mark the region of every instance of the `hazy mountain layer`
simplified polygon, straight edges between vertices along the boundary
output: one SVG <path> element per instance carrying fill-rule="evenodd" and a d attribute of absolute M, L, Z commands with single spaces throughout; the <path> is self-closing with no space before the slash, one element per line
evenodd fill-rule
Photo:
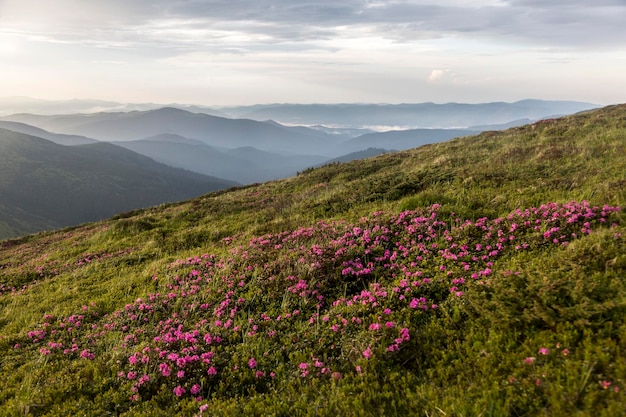
<path fill-rule="evenodd" d="M 294 175 L 300 170 L 310 167 L 327 158 L 319 156 L 287 156 L 263 151 L 250 147 L 231 149 L 218 149 L 198 141 L 168 135 L 135 141 L 113 142 L 117 145 L 149 157 L 157 161 L 171 166 L 185 169 L 203 174 L 228 179 L 243 184 L 262 182 Z"/>
<path fill-rule="evenodd" d="M 369 148 L 380 148 L 398 150 L 405 150 L 428 144 L 445 141 L 453 138 L 472 135 L 480 132 L 471 130 L 459 129 L 411 129 L 405 130 L 393 131 L 365 134 L 349 140 L 340 145 L 339 150 L 343 153 L 355 152 Z"/>
<path fill-rule="evenodd" d="M 502 124 L 525 118 L 535 120 L 546 117 L 569 114 L 598 107 L 594 104 L 568 101 L 524 100 L 512 103 L 499 102 L 474 104 L 458 103 L 437 104 L 433 103 L 401 104 L 286 104 L 245 106 L 222 109 L 235 117 L 263 120 L 271 119 L 283 123 L 306 125 L 320 124 L 347 127 L 377 127 L 386 126 L 388 130 L 394 127 L 407 128 L 463 128 L 479 125 Z"/>
<path fill-rule="evenodd" d="M 49 140 L 58 144 L 71 146 L 84 144 L 97 143 L 98 141 L 83 136 L 52 133 L 34 126 L 18 122 L 4 121 L 0 121 L 0 128 Z"/>
<path fill-rule="evenodd" d="M 236 183 L 165 166 L 131 151 L 106 143 L 72 146 L 62 146 L 47 140 L 6 130 L 0 128 L 0 238 L 71 225 L 102 219 L 124 211 L 158 204 L 186 199 L 212 191 L 229 187 Z"/>
<path fill-rule="evenodd" d="M 82 135 L 105 141 L 121 141 L 136 140 L 162 134 L 172 134 L 199 140 L 213 147 L 233 148 L 251 146 L 262 150 L 281 153 L 333 155 L 331 149 L 336 143 L 333 137 L 314 130 L 307 130 L 284 127 L 273 123 L 266 123 L 244 119 L 235 120 L 202 114 L 191 113 L 183 110 L 171 108 L 162 109 L 141 112 L 80 114 L 56 116 L 43 116 L 24 114 L 9 116 L 2 119 L 25 123 L 54 132 L 77 135 Z"/>
<path fill-rule="evenodd" d="M 346 161 L 373 155 L 366 149 L 407 149 L 428 143 L 433 143 L 474 132 L 464 130 L 446 129 L 423 129 L 419 130 L 399 131 L 368 134 L 346 140 L 335 137 L 337 145 L 323 151 L 340 156 L 329 160 L 327 156 L 315 155 L 286 155 L 282 153 L 264 151 L 253 147 L 242 147 L 231 149 L 210 146 L 200 140 L 187 138 L 176 134 L 165 133 L 134 141 L 111 142 L 118 146 L 128 149 L 170 166 L 246 184 L 261 182 L 288 177 L 310 167 L 322 164 L 326 161 Z M 19 122 L 0 121 L 0 126 L 4 126 L 8 129 L 48 139 L 57 143 L 69 145 L 98 142 L 85 137 L 51 133 L 42 129 Z M 317 137 L 327 135 L 308 128 L 286 127 L 273 123 L 278 127 L 297 132 L 303 132 L 313 140 Z M 115 124 L 115 119 L 108 123 Z"/>
<path fill-rule="evenodd" d="M 219 111 L 206 106 L 199 106 L 183 104 L 171 104 L 167 105 L 152 103 L 124 103 L 111 101 L 82 99 L 64 100 L 46 100 L 27 97 L 0 97 L 0 116 L 22 113 L 27 113 L 43 115 L 73 114 L 82 113 L 117 112 L 142 111 L 153 110 L 165 107 L 173 107 L 197 113 L 203 113 L 223 117 L 228 117 L 227 115 Z"/>

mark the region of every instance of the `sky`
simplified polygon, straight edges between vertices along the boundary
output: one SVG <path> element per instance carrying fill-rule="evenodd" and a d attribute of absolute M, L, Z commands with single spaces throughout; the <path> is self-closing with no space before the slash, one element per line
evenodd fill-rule
<path fill-rule="evenodd" d="M 126 102 L 182 103 L 219 106 L 273 103 L 386 103 L 514 101 L 527 98 L 585 101 L 600 104 L 626 103 L 626 0 L 210 0 L 0 0 L 0 96 L 25 96 L 46 99 L 99 99 Z"/>

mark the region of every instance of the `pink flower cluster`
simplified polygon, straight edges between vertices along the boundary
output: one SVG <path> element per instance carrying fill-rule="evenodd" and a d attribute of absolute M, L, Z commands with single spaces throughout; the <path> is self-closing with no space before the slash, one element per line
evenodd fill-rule
<path fill-rule="evenodd" d="M 560 246 L 591 232 L 620 209 L 616 207 L 593 207 L 584 203 L 546 204 L 538 208 L 520 209 L 503 218 L 468 221 L 439 219 L 437 204 L 424 211 L 408 211 L 397 214 L 376 213 L 354 225 L 343 222 L 321 222 L 313 226 L 255 238 L 241 245 L 237 236 L 222 242 L 229 254 L 221 258 L 205 254 L 171 262 L 162 276 L 153 275 L 156 291 L 105 315 L 94 306 L 86 307 L 82 312 L 63 319 L 46 317 L 39 328 L 30 330 L 27 341 L 53 360 L 55 352 L 67 349 L 78 358 L 93 360 L 108 354 L 111 339 L 117 340 L 115 352 L 126 356 L 115 369 L 121 384 L 127 384 L 135 399 L 149 397 L 164 385 L 174 396 L 200 399 L 219 386 L 237 381 L 262 388 L 277 378 L 340 378 L 347 372 L 367 372 L 364 362 L 385 361 L 390 365 L 403 363 L 402 352 L 416 347 L 416 324 L 422 315 L 431 314 L 443 303 L 463 297 L 470 286 L 484 285 L 498 275 L 504 279 L 515 272 L 499 270 L 497 263 L 502 254 L 552 245 Z M 363 342 L 361 350 L 353 348 L 355 338 Z M 275 367 L 289 358 L 288 368 Z M 539 350 L 539 355 L 548 356 L 549 350 Z"/>

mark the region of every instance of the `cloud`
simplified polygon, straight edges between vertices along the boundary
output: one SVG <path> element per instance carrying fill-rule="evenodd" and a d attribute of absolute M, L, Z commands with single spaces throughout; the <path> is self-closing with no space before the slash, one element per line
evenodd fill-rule
<path fill-rule="evenodd" d="M 114 79 L 119 85 L 145 85 L 145 91 L 160 90 L 168 82 L 172 91 L 183 88 L 203 96 L 196 87 L 184 86 L 211 80 L 211 91 L 239 86 L 237 80 L 246 79 L 251 92 L 253 88 L 267 90 L 265 101 L 273 100 L 282 83 L 290 83 L 284 94 L 327 91 L 332 100 L 344 100 L 344 96 L 359 100 L 412 100 L 435 97 L 470 97 L 474 94 L 484 95 L 490 85 L 500 99 L 503 89 L 520 88 L 515 97 L 533 93 L 525 85 L 552 85 L 566 73 L 581 80 L 591 80 L 590 74 L 603 73 L 602 82 L 622 85 L 623 57 L 626 52 L 626 1 L 619 0 L 390 0 L 0 0 L 0 56 L 11 57 L 0 61 L 0 72 L 14 74 L 15 79 L 53 76 L 71 85 L 79 77 L 68 74 L 68 61 L 78 75 L 85 74 L 85 91 L 98 84 L 90 81 L 93 77 Z M 85 61 L 108 63 L 104 65 L 86 65 Z M 604 88 L 613 94 L 619 89 L 612 86 Z M 262 71 L 270 78 L 258 81 Z M 9 87 L 21 84 L 14 81 L 4 83 Z M 116 68 L 113 62 L 126 63 Z M 532 91 L 545 92 L 543 87 Z"/>
<path fill-rule="evenodd" d="M 444 37 L 483 38 L 505 38 L 536 45 L 578 47 L 591 45 L 610 47 L 624 44 L 626 37 L 623 23 L 626 18 L 626 3 L 622 0 L 598 0 L 590 4 L 587 0 L 553 0 L 548 2 L 537 0 L 493 0 L 480 2 L 465 0 L 343 0 L 339 3 L 335 0 L 193 0 L 182 1 L 162 0 L 92 0 L 88 2 L 76 0 L 50 0 L 43 3 L 38 0 L 4 0 L 1 4 L 5 22 L 17 21 L 21 25 L 30 25 L 43 31 L 48 30 L 58 36 L 80 33 L 85 37 L 96 37 L 100 34 L 118 30 L 127 38 L 150 40 L 159 33 L 168 34 L 160 25 L 165 22 L 170 25 L 169 33 L 178 29 L 177 40 L 186 42 L 215 40 L 214 31 L 244 33 L 260 42 L 308 42 L 333 38 L 340 35 L 341 29 L 350 28 L 358 29 L 366 28 L 381 37 L 403 42 L 419 39 L 435 39 Z M 198 28 L 208 29 L 204 34 Z"/>
<path fill-rule="evenodd" d="M 444 70 L 437 69 L 433 69 L 435 70 L 432 70 L 428 78 L 428 81 L 431 82 L 436 82 L 440 80 L 444 77 Z"/>
<path fill-rule="evenodd" d="M 433 69 L 427 79 L 428 83 L 433 84 L 441 84 L 443 83 L 451 85 L 460 85 L 463 81 L 457 73 L 450 69 L 446 68 L 447 69 Z"/>

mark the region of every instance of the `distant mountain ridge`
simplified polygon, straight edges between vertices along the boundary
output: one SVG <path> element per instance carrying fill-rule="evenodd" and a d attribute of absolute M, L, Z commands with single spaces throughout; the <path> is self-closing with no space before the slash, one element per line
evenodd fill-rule
<path fill-rule="evenodd" d="M 185 109 L 170 107 L 142 110 L 52 115 L 16 114 L 0 118 L 0 127 L 44 138 L 65 145 L 105 141 L 113 143 L 168 165 L 245 184 L 260 182 L 291 176 L 305 169 L 330 160 L 341 159 L 371 148 L 402 150 L 478 133 L 485 130 L 498 130 L 549 117 L 557 113 L 570 113 L 595 106 L 588 103 L 561 101 L 525 100 L 513 103 L 461 104 L 457 103 L 439 104 L 430 103 L 393 105 L 381 104 L 363 104 L 259 105 L 228 108 L 231 116 L 248 118 L 226 118 L 203 113 L 204 108 L 189 106 Z M 396 126 L 407 126 L 413 124 L 445 125 L 447 128 L 427 128 L 380 131 L 390 124 Z M 457 125 L 469 125 L 473 128 L 451 128 Z M 372 129 L 364 129 L 362 125 L 368 125 Z M 192 113 L 189 109 L 201 112 Z M 296 122 L 308 125 L 299 126 Z"/>
<path fill-rule="evenodd" d="M 98 141 L 83 136 L 52 133 L 34 126 L 18 122 L 4 121 L 0 121 L 0 128 L 1 128 L 49 140 L 58 144 L 71 146 L 84 144 L 97 143 Z"/>
<path fill-rule="evenodd" d="M 173 134 L 202 141 L 211 146 L 230 148 L 252 146 L 262 150 L 284 153 L 303 154 L 311 154 L 332 148 L 334 142 L 332 137 L 317 131 L 308 132 L 274 124 L 245 119 L 234 120 L 200 113 L 194 113 L 174 108 L 161 108 L 156 110 L 108 113 L 84 114 L 49 116 L 22 114 L 4 117 L 3 120 L 25 123 L 53 132 L 62 132 L 66 134 L 81 135 L 104 141 L 121 141 L 136 140 L 147 137 L 164 134 Z"/>
<path fill-rule="evenodd" d="M 231 107 L 215 112 L 201 106 L 190 106 L 149 108 L 153 105 L 136 105 L 136 110 L 53 115 L 39 114 L 17 114 L 0 117 L 0 128 L 44 138 L 64 146 L 107 141 L 167 165 L 243 184 L 262 182 L 291 176 L 303 170 L 329 161 L 350 159 L 368 149 L 403 150 L 490 130 L 499 130 L 559 114 L 572 113 L 592 108 L 593 104 L 568 101 L 523 100 L 514 103 L 446 104 L 425 103 L 411 104 L 284 104 Z M 67 108 L 133 108 L 112 102 L 78 100 L 62 103 Z M 440 125 L 446 128 L 423 128 L 372 132 L 387 126 Z M 207 113 L 228 114 L 235 119 L 211 115 Z M 48 110 L 54 107 L 54 102 L 44 102 Z M 30 106 L 37 105 L 36 101 L 23 100 Z M 474 126 L 470 128 L 453 128 L 453 126 Z"/>
<path fill-rule="evenodd" d="M 400 104 L 283 104 L 244 106 L 220 109 L 232 116 L 260 120 L 272 119 L 282 123 L 309 125 L 319 124 L 346 127 L 387 127 L 418 128 L 465 128 L 478 125 L 502 124 L 521 119 L 537 119 L 570 114 L 599 107 L 595 104 L 571 101 L 532 100 L 528 99 L 511 103 L 499 102 L 471 104 L 465 103 L 450 103 L 440 104 L 432 103 Z"/>
<path fill-rule="evenodd" d="M 247 146 L 231 149 L 211 146 L 199 140 L 184 137 L 176 134 L 166 133 L 131 141 L 113 141 L 109 142 L 173 167 L 181 168 L 202 174 L 226 179 L 243 184 L 248 184 L 267 181 L 294 175 L 301 170 L 328 160 L 328 156 L 318 155 L 284 155 Z M 73 145 L 85 143 L 98 143 L 98 141 L 81 136 L 57 134 L 20 122 L 0 121 L 0 127 L 4 126 L 9 130 L 44 138 L 63 145 Z M 300 128 L 313 137 L 327 135 L 310 129 Z M 332 152 L 338 152 L 334 147 Z M 299 129 L 287 127 L 289 129 Z"/>
<path fill-rule="evenodd" d="M 43 100 L 24 97 L 0 97 L 0 117 L 24 113 L 44 115 L 74 114 L 81 113 L 146 111 L 168 107 L 193 112 L 228 118 L 247 118 L 259 121 L 274 120 L 282 124 L 291 124 L 311 126 L 318 125 L 335 128 L 362 128 L 366 126 L 418 128 L 468 128 L 472 126 L 503 124 L 522 119 L 536 120 L 542 118 L 565 115 L 600 107 L 602 105 L 576 101 L 527 99 L 513 102 L 461 103 L 414 103 L 392 104 L 351 103 L 333 104 L 303 104 L 283 103 L 234 106 L 209 106 L 185 104 L 127 103 L 99 100 Z"/>
<path fill-rule="evenodd" d="M 188 170 L 206 175 L 224 178 L 243 184 L 262 182 L 294 175 L 301 169 L 318 163 L 328 158 L 311 155 L 285 156 L 256 149 L 252 147 L 243 147 L 232 149 L 217 148 L 195 140 L 178 137 L 174 135 L 161 135 L 136 141 L 111 142 L 118 146 L 128 149 L 170 166 L 183 168 Z"/>
<path fill-rule="evenodd" d="M 372 133 L 362 135 L 345 142 L 340 147 L 342 153 L 348 153 L 357 152 L 366 148 L 380 148 L 398 150 L 405 150 L 418 147 L 427 144 L 440 142 L 459 137 L 473 135 L 481 131 L 465 129 L 411 129 L 409 130 L 403 130 Z"/>
<path fill-rule="evenodd" d="M 46 115 L 71 114 L 83 113 L 116 112 L 144 111 L 158 109 L 164 107 L 174 107 L 194 112 L 201 112 L 212 115 L 223 117 L 228 117 L 226 114 L 220 111 L 206 106 L 202 106 L 170 103 L 171 104 L 143 103 L 125 103 L 113 101 L 88 99 L 54 100 L 47 100 L 28 97 L 17 97 L 0 97 L 0 116 L 23 113 Z"/>
<path fill-rule="evenodd" d="M 149 158 L 108 143 L 98 143 L 74 146 L 63 146 L 47 140 L 0 128 L 0 239 L 103 219 L 124 211 L 187 199 L 213 191 L 234 186 L 236 183 L 170 167 L 156 162 Z"/>

